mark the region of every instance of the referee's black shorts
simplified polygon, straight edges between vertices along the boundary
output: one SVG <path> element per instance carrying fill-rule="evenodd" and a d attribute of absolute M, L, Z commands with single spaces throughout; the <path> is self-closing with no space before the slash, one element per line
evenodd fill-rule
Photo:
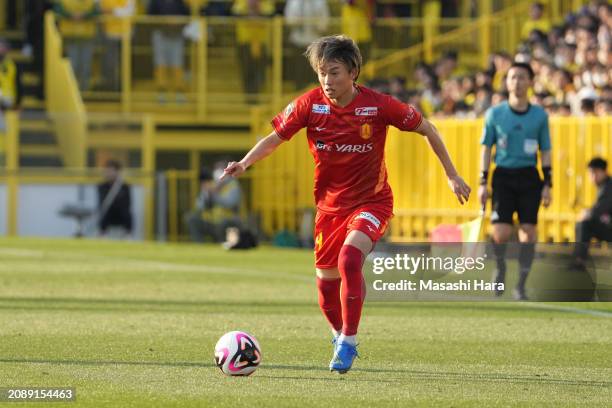
<path fill-rule="evenodd" d="M 537 224 L 538 216 L 538 212 L 541 200 L 541 193 L 543 186 L 543 182 L 540 177 L 538 170 L 534 167 L 514 168 L 507 168 L 497 167 L 494 172 L 492 183 L 492 199 L 493 211 L 491 217 L 492 223 L 503 223 L 512 224 L 514 211 L 518 213 L 519 221 L 522 224 Z"/>

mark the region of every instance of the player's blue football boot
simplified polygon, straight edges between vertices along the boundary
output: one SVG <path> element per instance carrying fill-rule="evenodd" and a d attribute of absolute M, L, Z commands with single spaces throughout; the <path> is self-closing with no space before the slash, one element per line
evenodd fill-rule
<path fill-rule="evenodd" d="M 354 360 L 358 355 L 357 351 L 356 346 L 345 342 L 340 342 L 336 344 L 334 355 L 330 363 L 330 371 L 336 371 L 341 374 L 343 374 L 350 370 L 351 367 Z"/>

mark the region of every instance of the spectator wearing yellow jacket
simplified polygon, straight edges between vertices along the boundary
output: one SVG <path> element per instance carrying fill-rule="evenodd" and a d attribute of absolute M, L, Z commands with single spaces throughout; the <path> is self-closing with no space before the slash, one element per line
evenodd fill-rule
<path fill-rule="evenodd" d="M 73 67 L 79 86 L 82 91 L 88 91 L 91 73 L 91 61 L 93 56 L 94 44 L 97 28 L 95 18 L 99 13 L 99 9 L 96 0 L 57 0 L 54 6 L 54 10 L 59 20 L 60 31 L 65 41 L 65 45 L 68 57 Z"/>
<path fill-rule="evenodd" d="M 136 6 L 136 0 L 100 0 L 100 8 L 105 18 L 103 25 L 105 48 L 104 46 L 105 54 L 102 62 L 104 77 L 104 90 L 117 91 L 120 89 L 120 74 L 121 60 L 120 55 L 122 38 L 125 28 L 123 19 L 127 19 L 134 15 Z"/>
<path fill-rule="evenodd" d="M 247 95 L 247 102 L 256 104 L 258 95 L 265 82 L 265 76 L 269 58 L 268 52 L 271 35 L 271 21 L 265 19 L 274 13 L 274 3 L 270 0 L 237 0 L 233 3 L 232 10 L 233 15 L 242 17 L 236 24 L 236 38 L 238 45 L 238 53 L 240 61 L 240 67 L 245 91 Z"/>
<path fill-rule="evenodd" d="M 551 22 L 543 16 L 544 9 L 544 5 L 538 2 L 534 2 L 530 7 L 529 16 L 530 16 L 529 20 L 525 21 L 521 29 L 521 38 L 526 39 L 530 36 L 531 32 L 535 30 L 539 31 L 543 33 L 547 33 L 551 30 L 552 26 Z"/>
<path fill-rule="evenodd" d="M 4 40 L 0 39 L 0 109 L 1 111 L 13 109 L 19 109 L 21 101 L 22 89 L 19 70 L 15 62 L 7 55 L 10 49 L 8 43 Z"/>
<path fill-rule="evenodd" d="M 371 23 L 374 17 L 373 7 L 375 2 L 372 0 L 345 0 L 341 10 L 341 25 L 343 34 L 353 39 L 359 46 L 364 62 L 369 58 L 372 40 L 372 32 Z"/>

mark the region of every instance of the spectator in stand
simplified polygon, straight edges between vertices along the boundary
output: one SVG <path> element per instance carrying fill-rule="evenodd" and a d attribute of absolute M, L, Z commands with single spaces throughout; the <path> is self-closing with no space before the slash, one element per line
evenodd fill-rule
<path fill-rule="evenodd" d="M 505 90 L 505 83 L 504 79 L 512 63 L 512 57 L 507 53 L 502 51 L 494 54 L 493 59 L 493 74 L 492 85 L 493 89 L 497 92 Z"/>
<path fill-rule="evenodd" d="M 102 61 L 104 83 L 102 87 L 106 90 L 113 91 L 120 91 L 121 43 L 124 29 L 122 19 L 131 17 L 135 12 L 135 0 L 100 0 L 100 8 L 105 18 L 103 26 L 105 44 L 104 51 L 104 57 Z"/>
<path fill-rule="evenodd" d="M 165 104 L 168 100 L 167 94 L 173 94 L 177 102 L 181 103 L 185 102 L 184 87 L 184 55 L 185 43 L 183 35 L 184 24 L 167 23 L 156 26 L 152 34 L 154 73 L 155 82 L 158 92 L 158 101 Z M 190 16 L 190 9 L 183 0 L 150 0 L 148 7 L 148 14 L 155 16 Z"/>
<path fill-rule="evenodd" d="M 273 0 L 235 0 L 232 9 L 233 14 L 242 18 L 236 24 L 236 33 L 239 57 L 244 89 L 246 93 L 246 99 L 248 103 L 255 104 L 259 102 L 259 93 L 264 85 L 266 69 L 268 64 L 269 56 L 271 22 L 266 18 L 272 16 L 275 10 Z"/>
<path fill-rule="evenodd" d="M 25 43 L 22 49 L 22 53 L 27 56 L 31 56 L 33 59 L 32 65 L 39 78 L 38 86 L 36 88 L 36 96 L 43 100 L 44 96 L 44 15 L 46 11 L 52 8 L 51 2 L 47 0 L 26 0 L 25 7 L 28 12 L 25 15 L 25 24 L 26 32 Z"/>
<path fill-rule="evenodd" d="M 327 30 L 330 13 L 327 0 L 287 0 L 284 11 L 285 18 L 287 23 L 290 27 L 289 41 L 294 47 L 295 56 L 290 65 L 290 69 L 293 74 L 292 77 L 295 81 L 297 89 L 303 89 L 306 85 L 316 81 L 311 68 L 305 63 L 303 53 L 308 45 L 323 35 L 324 31 Z"/>
<path fill-rule="evenodd" d="M 22 84 L 20 71 L 16 63 L 12 60 L 8 54 L 10 50 L 9 44 L 5 39 L 0 39 L 0 116 L 4 116 L 4 111 L 9 110 L 19 110 L 21 106 L 22 93 Z M 0 123 L 4 124 L 4 121 L 0 119 Z"/>
<path fill-rule="evenodd" d="M 58 0 L 54 6 L 54 10 L 59 20 L 60 31 L 65 41 L 65 46 L 68 57 L 72 64 L 79 87 L 81 91 L 88 91 L 91 77 L 91 62 L 93 55 L 94 43 L 97 32 L 95 17 L 99 15 L 99 8 L 96 0 Z"/>
<path fill-rule="evenodd" d="M 375 18 L 375 9 L 374 11 L 375 0 L 343 0 L 343 4 L 341 10 L 341 16 L 342 34 L 352 38 L 358 45 L 361 52 L 364 64 L 368 61 L 370 57 L 372 38 L 372 24 Z"/>
<path fill-rule="evenodd" d="M 473 105 L 473 109 L 476 116 L 482 116 L 491 105 L 492 103 L 492 92 L 491 88 L 487 86 L 484 86 L 477 89 L 475 95 L 475 100 Z"/>
<path fill-rule="evenodd" d="M 456 70 L 458 61 L 458 57 L 456 51 L 448 51 L 442 55 L 440 59 L 436 62 L 434 70 L 435 73 L 440 85 L 447 80 L 456 74 Z"/>
<path fill-rule="evenodd" d="M 596 202 L 590 209 L 583 211 L 578 222 L 576 224 L 576 233 L 573 268 L 584 270 L 588 254 L 591 239 L 596 238 L 603 241 L 612 242 L 612 180 L 607 172 L 607 161 L 599 157 L 595 157 L 588 164 L 589 179 L 596 185 L 598 190 Z"/>
<path fill-rule="evenodd" d="M 133 221 L 131 210 L 131 199 L 130 186 L 124 182 L 121 173 L 121 167 L 120 163 L 114 160 L 109 160 L 106 164 L 104 170 L 104 175 L 105 181 L 98 185 L 98 207 L 99 225 L 100 235 L 107 235 L 112 227 L 120 228 L 122 237 L 128 236 L 132 233 Z"/>
<path fill-rule="evenodd" d="M 600 99 L 596 102 L 595 107 L 595 112 L 597 116 L 607 116 L 612 115 L 612 99 Z"/>
<path fill-rule="evenodd" d="M 541 2 L 536 2 L 531 5 L 529 12 L 529 19 L 523 25 L 521 31 L 521 38 L 526 39 L 528 38 L 532 31 L 536 30 L 540 31 L 544 33 L 548 33 L 551 28 L 551 22 L 544 15 L 544 6 Z"/>

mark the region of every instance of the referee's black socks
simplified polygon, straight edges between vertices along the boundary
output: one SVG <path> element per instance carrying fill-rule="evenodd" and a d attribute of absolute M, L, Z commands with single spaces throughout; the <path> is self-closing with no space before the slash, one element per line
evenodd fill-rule
<path fill-rule="evenodd" d="M 494 276 L 494 282 L 501 283 L 505 282 L 506 264 L 505 257 L 507 245 L 506 243 L 493 243 L 493 247 L 496 259 L 497 268 L 496 269 L 496 276 Z"/>
<path fill-rule="evenodd" d="M 520 243 L 519 260 L 519 280 L 517 286 L 518 289 L 523 290 L 534 259 L 535 253 L 535 243 Z"/>

